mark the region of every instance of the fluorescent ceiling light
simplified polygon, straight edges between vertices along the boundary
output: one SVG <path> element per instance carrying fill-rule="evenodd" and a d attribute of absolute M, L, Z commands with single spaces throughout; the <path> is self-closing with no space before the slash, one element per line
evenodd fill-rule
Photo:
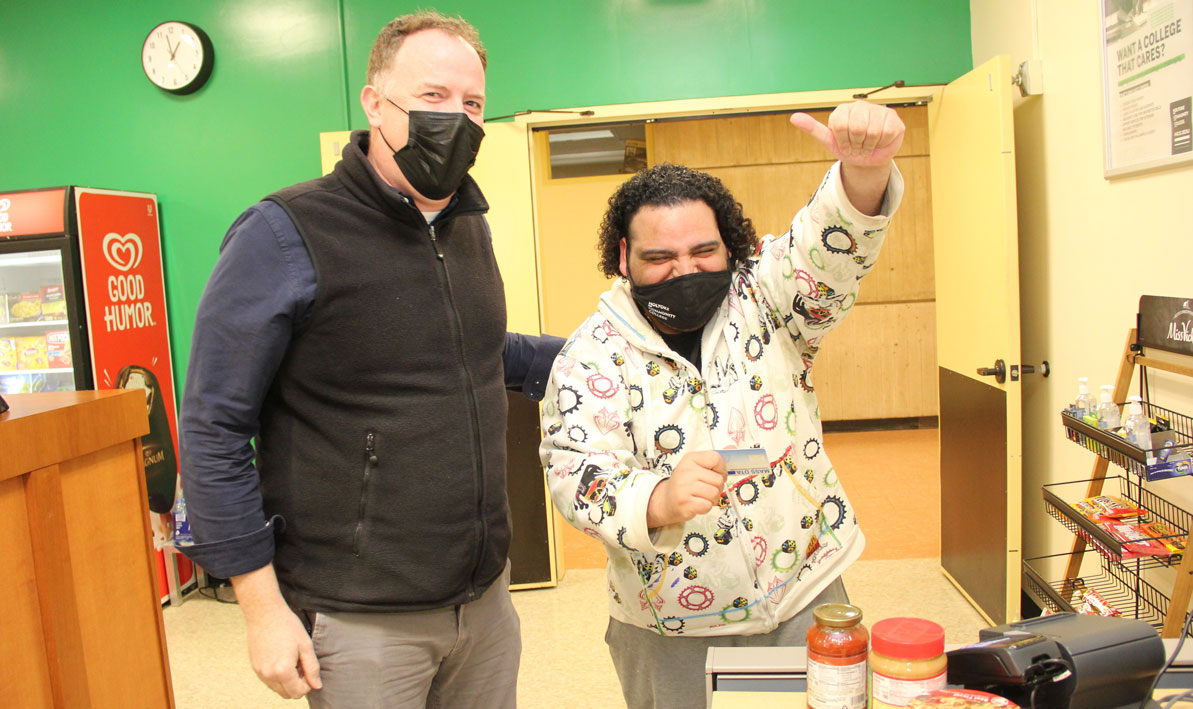
<path fill-rule="evenodd" d="M 607 128 L 602 130 L 563 132 L 555 132 L 549 133 L 549 142 L 553 143 L 560 142 L 611 138 L 615 137 L 612 131 Z"/>
<path fill-rule="evenodd" d="M 624 160 L 624 151 L 619 150 L 615 151 L 601 151 L 555 155 L 551 155 L 551 162 L 552 166 L 610 162 L 620 162 Z"/>

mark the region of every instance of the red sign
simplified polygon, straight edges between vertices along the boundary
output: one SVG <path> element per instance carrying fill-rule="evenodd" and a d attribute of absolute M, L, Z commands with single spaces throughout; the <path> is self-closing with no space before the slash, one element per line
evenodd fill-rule
<path fill-rule="evenodd" d="M 95 388 L 145 388 L 151 431 L 143 440 L 151 511 L 165 513 L 172 509 L 177 472 L 177 429 L 171 357 L 167 323 L 157 203 L 155 195 L 82 188 L 75 188 L 84 292 Z"/>
<path fill-rule="evenodd" d="M 59 234 L 65 231 L 65 188 L 47 190 L 19 192 L 0 194 L 0 238 L 46 234 Z"/>
<path fill-rule="evenodd" d="M 97 389 L 144 389 L 150 430 L 141 440 L 151 525 L 156 542 L 172 538 L 173 514 L 178 478 L 178 441 L 174 389 L 165 297 L 158 213 L 156 195 L 75 187 L 79 245 L 87 326 L 90 339 L 93 378 Z M 159 589 L 169 586 L 164 556 L 159 550 L 156 555 Z M 179 561 L 184 581 L 189 577 L 189 562 Z"/>

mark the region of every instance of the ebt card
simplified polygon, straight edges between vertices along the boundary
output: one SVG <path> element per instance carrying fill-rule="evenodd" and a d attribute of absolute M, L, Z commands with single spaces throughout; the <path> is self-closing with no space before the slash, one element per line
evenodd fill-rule
<path fill-rule="evenodd" d="M 758 448 L 749 448 L 745 449 L 727 449 L 714 451 L 722 456 L 729 470 L 729 475 L 758 475 L 765 474 L 770 472 L 769 460 L 764 449 Z"/>

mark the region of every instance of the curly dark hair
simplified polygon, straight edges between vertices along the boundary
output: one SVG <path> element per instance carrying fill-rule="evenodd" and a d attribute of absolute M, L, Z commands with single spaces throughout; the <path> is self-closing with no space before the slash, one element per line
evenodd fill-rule
<path fill-rule="evenodd" d="M 750 219 L 743 216 L 741 206 L 719 179 L 707 173 L 676 164 L 664 163 L 640 172 L 620 186 L 611 197 L 600 227 L 597 249 L 600 255 L 599 268 L 607 277 L 620 277 L 620 240 L 625 237 L 628 243 L 630 221 L 642 206 L 674 206 L 683 202 L 696 200 L 705 202 L 715 213 L 718 229 L 728 251 L 730 270 L 755 253 L 757 237 Z"/>

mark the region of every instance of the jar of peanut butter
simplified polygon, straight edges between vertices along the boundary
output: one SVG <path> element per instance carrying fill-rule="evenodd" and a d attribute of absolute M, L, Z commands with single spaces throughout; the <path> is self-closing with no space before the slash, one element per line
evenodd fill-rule
<path fill-rule="evenodd" d="M 946 658 L 944 652 L 944 629 L 939 625 L 926 619 L 900 617 L 881 620 L 871 627 L 870 677 L 871 709 L 905 708 L 916 696 L 947 687 Z"/>

